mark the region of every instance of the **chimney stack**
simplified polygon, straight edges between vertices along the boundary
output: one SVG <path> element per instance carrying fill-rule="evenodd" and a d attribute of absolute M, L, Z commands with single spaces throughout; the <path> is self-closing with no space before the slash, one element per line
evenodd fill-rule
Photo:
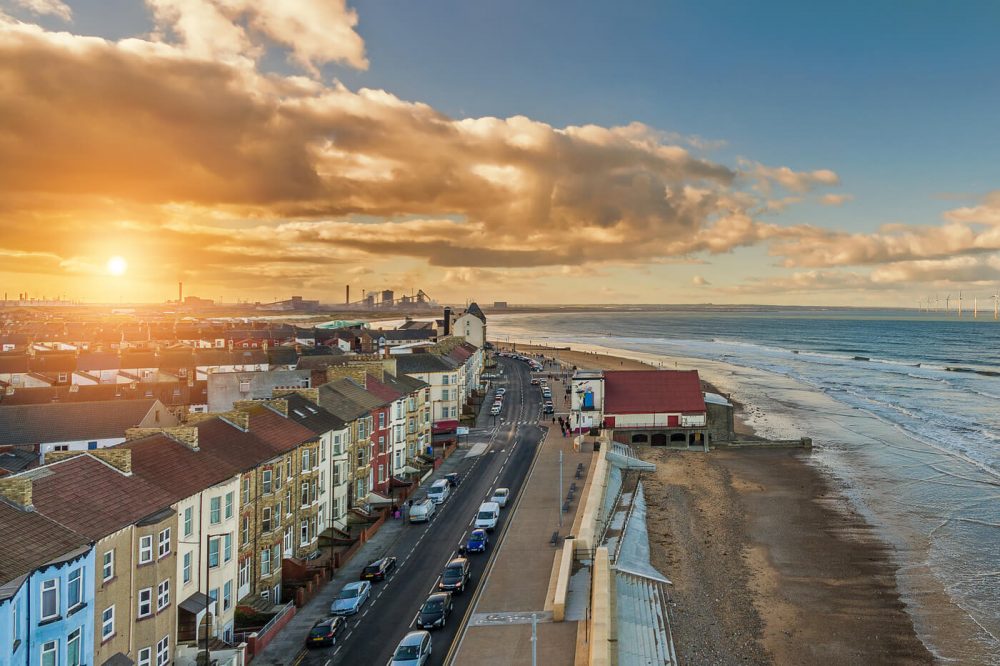
<path fill-rule="evenodd" d="M 350 304 L 350 284 L 346 285 L 346 291 L 345 304 Z"/>
<path fill-rule="evenodd" d="M 444 322 L 443 335 L 446 336 L 450 335 L 451 329 L 451 317 L 452 311 L 450 307 L 444 307 Z"/>

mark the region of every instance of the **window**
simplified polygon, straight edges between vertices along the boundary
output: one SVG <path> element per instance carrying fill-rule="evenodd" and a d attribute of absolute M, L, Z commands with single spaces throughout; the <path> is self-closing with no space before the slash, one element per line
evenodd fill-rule
<path fill-rule="evenodd" d="M 263 494 L 270 494 L 272 490 L 272 474 L 271 470 L 263 470 L 262 475 Z"/>
<path fill-rule="evenodd" d="M 243 503 L 247 505 L 250 501 L 250 479 L 248 476 L 243 478 Z"/>
<path fill-rule="evenodd" d="M 452 375 L 452 380 L 451 380 L 453 384 L 457 383 L 457 375 Z"/>
<path fill-rule="evenodd" d="M 57 641 L 51 641 L 43 644 L 41 656 L 41 666 L 56 666 L 58 659 L 58 645 Z"/>
<path fill-rule="evenodd" d="M 170 553 L 171 545 L 171 539 L 170 528 L 166 528 L 158 534 L 158 559 L 163 557 Z"/>
<path fill-rule="evenodd" d="M 246 393 L 250 391 L 250 381 L 241 381 L 239 385 L 239 392 Z M 244 343 L 244 347 L 246 346 Z"/>
<path fill-rule="evenodd" d="M 146 588 L 139 591 L 138 602 L 138 617 L 141 618 L 147 617 L 152 614 L 152 588 Z"/>
<path fill-rule="evenodd" d="M 274 509 L 273 513 L 274 517 L 274 528 L 276 529 L 280 528 L 281 524 L 282 508 L 282 503 L 278 502 Z"/>
<path fill-rule="evenodd" d="M 56 577 L 43 582 L 41 588 L 42 599 L 41 610 L 41 620 L 51 619 L 59 616 L 59 581 Z"/>
<path fill-rule="evenodd" d="M 378 444 L 379 448 L 379 452 L 381 453 L 385 451 L 385 437 L 383 436 L 379 436 Z"/>
<path fill-rule="evenodd" d="M 308 534 L 308 521 L 302 521 L 300 527 L 300 545 L 307 545 L 309 541 Z"/>
<path fill-rule="evenodd" d="M 273 473 L 274 475 L 274 488 L 276 491 L 281 489 L 282 485 L 282 473 L 280 461 L 275 468 Z"/>
<path fill-rule="evenodd" d="M 320 495 L 324 495 L 326 492 L 325 474 L 325 470 L 321 470 L 320 475 L 320 489 L 319 491 Z"/>
<path fill-rule="evenodd" d="M 223 588 L 223 611 L 227 610 L 231 607 L 232 601 L 232 581 L 226 581 Z"/>
<path fill-rule="evenodd" d="M 231 534 L 224 534 L 223 541 L 224 544 L 223 549 L 223 558 L 224 562 L 229 562 L 232 558 L 232 538 Z"/>
<path fill-rule="evenodd" d="M 386 415 L 384 411 L 380 411 L 379 414 L 379 429 L 383 429 L 385 428 L 386 420 Z"/>
<path fill-rule="evenodd" d="M 105 641 L 113 635 L 115 631 L 114 625 L 115 613 L 115 606 L 113 605 L 103 611 L 102 615 L 101 636 L 102 641 Z"/>
<path fill-rule="evenodd" d="M 286 529 L 283 538 L 283 547 L 286 552 L 291 553 L 292 549 L 292 529 L 290 525 Z"/>
<path fill-rule="evenodd" d="M 12 623 L 12 635 L 15 645 L 21 640 L 21 625 L 20 618 L 21 620 L 20 600 L 16 599 L 12 603 L 12 609 L 11 613 Z"/>
<path fill-rule="evenodd" d="M 308 471 L 310 467 L 309 463 L 310 451 L 309 449 L 303 449 L 302 452 L 301 465 L 302 463 L 302 471 L 304 472 Z"/>
<path fill-rule="evenodd" d="M 292 460 L 290 456 L 286 461 L 285 467 L 286 471 L 286 477 L 288 480 L 292 480 Z"/>
<path fill-rule="evenodd" d="M 449 400 L 449 390 L 447 389 L 443 389 L 442 392 L 442 400 Z"/>
<path fill-rule="evenodd" d="M 320 458 L 320 462 L 325 462 L 326 458 L 326 444 L 322 442 L 319 448 Z"/>
<path fill-rule="evenodd" d="M 143 564 L 151 562 L 153 559 L 153 539 L 152 535 L 149 535 L 140 537 L 139 552 L 139 564 Z"/>
<path fill-rule="evenodd" d="M 183 533 L 185 537 L 191 536 L 193 532 L 193 507 L 188 507 L 184 510 L 183 521 Z"/>
<path fill-rule="evenodd" d="M 449 377 L 448 375 L 444 375 L 442 379 L 442 384 L 444 385 L 448 385 L 449 383 Z"/>
<path fill-rule="evenodd" d="M 68 635 L 67 640 L 67 666 L 81 666 L 81 629 L 77 628 Z"/>
<path fill-rule="evenodd" d="M 265 549 L 261 551 L 261 575 L 264 576 L 270 575 L 271 572 L 270 549 Z"/>
<path fill-rule="evenodd" d="M 304 481 L 301 485 L 301 505 L 304 506 L 308 505 L 309 501 L 309 483 Z"/>
<path fill-rule="evenodd" d="M 183 583 L 189 583 L 192 578 L 192 554 L 188 552 L 183 555 L 182 575 Z"/>
<path fill-rule="evenodd" d="M 105 583 L 114 577 L 114 550 L 104 552 L 102 560 L 102 579 Z"/>
<path fill-rule="evenodd" d="M 67 596 L 67 607 L 71 610 L 81 606 L 83 602 L 83 571 L 80 567 L 71 571 L 68 577 Z"/>
<path fill-rule="evenodd" d="M 250 569 L 252 558 L 247 558 L 240 562 L 239 575 L 239 585 L 241 588 L 249 584 L 250 580 Z"/>
<path fill-rule="evenodd" d="M 334 438 L 333 454 L 335 455 L 341 453 L 341 435 L 337 434 Z"/>
<path fill-rule="evenodd" d="M 169 661 L 169 635 L 163 638 L 157 643 L 156 650 L 156 666 L 165 666 Z"/>
<path fill-rule="evenodd" d="M 218 525 L 221 521 L 221 497 L 212 497 L 210 500 L 210 525 Z"/>
<path fill-rule="evenodd" d="M 379 483 L 384 483 L 384 478 L 385 474 L 384 465 L 379 465 L 378 468 L 378 475 Z"/>
<path fill-rule="evenodd" d="M 159 583 L 157 591 L 157 612 L 161 611 L 169 605 L 170 601 L 170 586 L 169 588 L 170 581 L 168 579 Z"/>
<path fill-rule="evenodd" d="M 219 567 L 219 539 L 209 537 L 208 547 L 208 553 L 209 567 Z"/>
<path fill-rule="evenodd" d="M 272 528 L 271 522 L 271 517 L 272 511 L 271 507 L 264 507 L 262 510 L 262 531 L 265 533 L 270 532 Z"/>
<path fill-rule="evenodd" d="M 245 546 L 249 543 L 249 516 L 243 516 L 242 520 L 241 533 L 241 544 Z"/>
<path fill-rule="evenodd" d="M 233 516 L 234 512 L 234 492 L 231 491 L 225 495 L 225 518 L 230 520 Z"/>
<path fill-rule="evenodd" d="M 286 490 L 285 506 L 286 512 L 286 516 L 291 516 L 293 513 L 293 507 L 291 499 L 291 489 Z"/>
<path fill-rule="evenodd" d="M 152 650 L 148 647 L 139 650 L 138 655 L 138 666 L 151 666 Z"/>

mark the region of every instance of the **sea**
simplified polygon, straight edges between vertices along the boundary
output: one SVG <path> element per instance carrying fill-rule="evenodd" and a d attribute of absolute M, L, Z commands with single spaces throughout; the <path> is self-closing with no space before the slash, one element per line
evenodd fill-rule
<path fill-rule="evenodd" d="M 778 439 L 812 437 L 814 447 L 810 460 L 836 481 L 838 488 L 891 546 L 898 565 L 897 583 L 919 636 L 942 663 L 1000 665 L 1000 322 L 986 314 L 901 310 L 691 306 L 650 310 L 492 315 L 489 319 L 490 338 L 620 354 L 667 368 L 697 368 L 704 377 L 744 406 L 748 422 L 762 436 Z"/>

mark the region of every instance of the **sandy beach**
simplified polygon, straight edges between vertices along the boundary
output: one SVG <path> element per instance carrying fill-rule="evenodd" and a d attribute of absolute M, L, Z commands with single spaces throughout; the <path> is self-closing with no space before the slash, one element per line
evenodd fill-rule
<path fill-rule="evenodd" d="M 834 482 L 807 461 L 811 452 L 795 450 L 715 450 L 708 454 L 645 448 L 639 452 L 658 466 L 657 472 L 642 478 L 651 510 L 649 524 L 653 564 L 674 582 L 670 590 L 673 631 L 681 664 L 934 664 L 933 656 L 920 641 L 896 585 L 896 567 L 889 549 L 863 517 L 854 512 Z M 518 344 L 519 351 L 536 351 L 570 366 L 592 369 L 649 369 L 652 364 L 595 352 L 547 348 Z M 740 430 L 752 434 L 751 422 L 761 416 L 742 414 Z M 718 390 L 706 380 L 706 390 Z"/>

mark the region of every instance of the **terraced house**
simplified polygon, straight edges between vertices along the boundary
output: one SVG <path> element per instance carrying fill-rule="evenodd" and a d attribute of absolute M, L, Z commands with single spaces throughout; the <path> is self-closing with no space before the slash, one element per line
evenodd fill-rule
<path fill-rule="evenodd" d="M 91 664 L 94 647 L 94 544 L 84 536 L 33 510 L 32 485 L 29 480 L 6 478 L 0 480 L 0 541 L 4 546 L 0 569 L 0 664 L 25 664 L 49 666 Z"/>
<path fill-rule="evenodd" d="M 371 435 L 373 431 L 373 420 L 371 410 L 368 406 L 356 402 L 343 393 L 344 386 L 350 385 L 349 389 L 353 394 L 359 387 L 352 379 L 344 378 L 321 386 L 318 390 L 318 402 L 322 407 L 342 420 L 349 426 L 349 436 L 346 445 L 346 464 L 347 468 L 345 476 L 338 479 L 340 483 L 346 482 L 349 486 L 348 500 L 349 506 L 360 506 L 366 503 L 371 487 L 370 482 L 371 472 L 370 465 L 372 448 Z"/>

